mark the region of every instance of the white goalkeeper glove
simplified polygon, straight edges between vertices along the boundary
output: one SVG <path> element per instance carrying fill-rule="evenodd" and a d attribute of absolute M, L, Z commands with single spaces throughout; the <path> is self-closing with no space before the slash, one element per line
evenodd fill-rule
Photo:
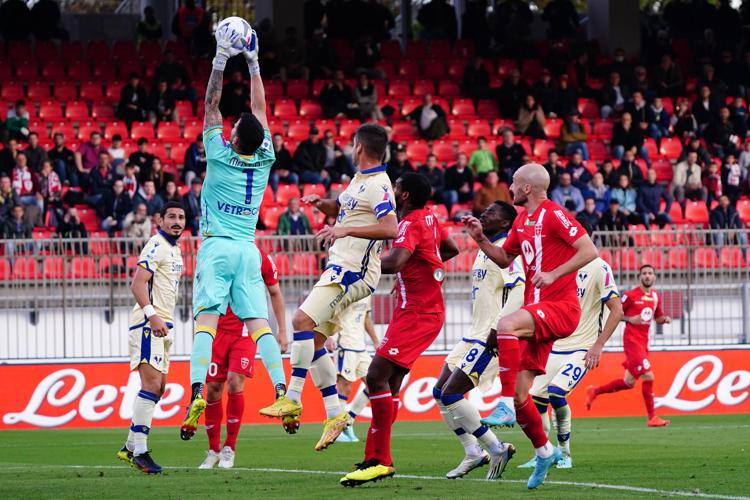
<path fill-rule="evenodd" d="M 251 34 L 246 49 L 242 52 L 248 65 L 249 72 L 251 76 L 258 75 L 260 74 L 260 69 L 258 61 L 259 51 L 259 47 L 258 38 L 255 30 L 251 30 Z"/>
<path fill-rule="evenodd" d="M 227 25 L 221 27 L 216 31 L 215 36 L 217 43 L 217 51 L 212 63 L 213 69 L 223 71 L 229 58 L 238 54 L 243 50 L 234 48 L 241 35 L 232 29 Z"/>

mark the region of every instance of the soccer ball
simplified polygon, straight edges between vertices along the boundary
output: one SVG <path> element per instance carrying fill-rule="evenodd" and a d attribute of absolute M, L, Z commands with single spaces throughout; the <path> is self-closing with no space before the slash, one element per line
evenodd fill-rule
<path fill-rule="evenodd" d="M 224 19 L 220 21 L 217 27 L 217 31 L 221 28 L 227 25 L 233 30 L 241 35 L 235 44 L 231 47 L 238 51 L 242 51 L 250 44 L 251 40 L 252 29 L 249 23 L 241 17 L 233 16 Z"/>

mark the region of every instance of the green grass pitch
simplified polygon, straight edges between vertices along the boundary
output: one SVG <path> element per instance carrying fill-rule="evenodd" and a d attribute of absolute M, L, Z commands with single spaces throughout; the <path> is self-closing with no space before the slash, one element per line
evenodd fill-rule
<path fill-rule="evenodd" d="M 155 426 L 149 439 L 155 461 L 168 468 L 159 476 L 148 476 L 120 463 L 114 456 L 125 438 L 125 429 L 88 430 L 0 431 L 0 496 L 6 498 L 323 498 L 350 497 L 356 494 L 358 498 L 576 498 L 646 498 L 695 495 L 704 498 L 750 498 L 750 420 L 747 415 L 675 417 L 667 429 L 646 429 L 644 419 L 627 418 L 574 420 L 572 443 L 574 466 L 573 470 L 551 470 L 545 485 L 531 493 L 524 486 L 530 471 L 516 467 L 531 457 L 531 446 L 518 428 L 498 432 L 502 439 L 514 443 L 518 450 L 500 482 L 484 482 L 484 469 L 477 470 L 464 479 L 452 481 L 442 477 L 462 459 L 462 448 L 441 422 L 395 424 L 392 449 L 397 471 L 395 478 L 359 487 L 353 491 L 337 484 L 342 472 L 361 459 L 364 443 L 339 443 L 320 453 L 312 450 L 321 428 L 319 424 L 304 424 L 299 435 L 287 436 L 279 426 L 245 426 L 239 438 L 235 470 L 198 471 L 207 441 L 202 431 L 192 442 L 179 441 L 177 428 Z M 354 424 L 360 438 L 364 437 L 367 423 Z"/>

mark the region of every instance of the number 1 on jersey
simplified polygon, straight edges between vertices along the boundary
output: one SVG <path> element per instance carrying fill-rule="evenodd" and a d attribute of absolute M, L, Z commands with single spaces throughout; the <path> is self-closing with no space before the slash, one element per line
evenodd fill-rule
<path fill-rule="evenodd" d="M 252 201 L 252 193 L 253 183 L 254 169 L 243 169 L 243 171 L 246 175 L 246 183 L 245 204 L 250 205 Z"/>

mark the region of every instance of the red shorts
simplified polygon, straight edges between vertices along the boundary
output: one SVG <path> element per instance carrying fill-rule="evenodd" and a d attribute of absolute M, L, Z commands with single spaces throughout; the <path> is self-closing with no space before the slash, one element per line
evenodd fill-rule
<path fill-rule="evenodd" d="M 409 370 L 424 351 L 428 349 L 440 333 L 444 323 L 445 312 L 421 313 L 413 309 L 396 309 L 385 335 L 375 354 L 389 360 L 395 364 Z"/>
<path fill-rule="evenodd" d="M 624 351 L 626 359 L 622 364 L 627 371 L 636 379 L 645 373 L 651 370 L 651 365 L 648 359 L 648 351 L 647 346 L 640 346 L 626 343 L 624 346 Z"/>
<path fill-rule="evenodd" d="M 524 306 L 522 307 L 531 313 L 535 321 L 534 340 L 521 341 L 520 365 L 518 370 L 526 370 L 535 371 L 539 375 L 544 374 L 547 361 L 555 341 L 570 336 L 577 328 L 580 318 L 581 310 L 578 302 L 562 301 L 558 302 L 547 301 Z"/>
<path fill-rule="evenodd" d="M 249 336 L 241 336 L 218 333 L 213 343 L 212 352 L 212 358 L 207 377 L 207 382 L 222 382 L 226 381 L 228 372 L 234 372 L 248 377 L 252 377 L 256 350 L 256 345 Z"/>

